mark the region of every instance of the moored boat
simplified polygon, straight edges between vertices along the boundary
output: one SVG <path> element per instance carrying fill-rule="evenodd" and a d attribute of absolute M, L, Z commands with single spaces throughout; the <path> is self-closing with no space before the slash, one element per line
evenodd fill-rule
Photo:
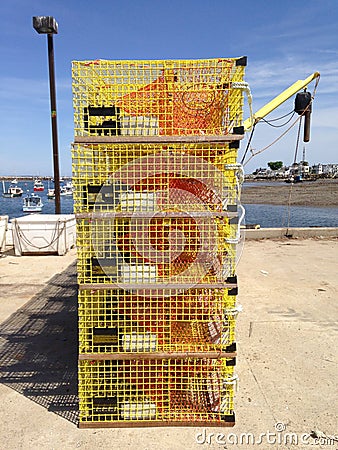
<path fill-rule="evenodd" d="M 42 207 L 44 206 L 40 197 L 34 193 L 30 194 L 28 193 L 26 197 L 24 197 L 23 202 L 23 212 L 40 212 L 42 211 Z"/>
<path fill-rule="evenodd" d="M 49 188 L 47 194 L 47 198 L 50 199 L 55 199 L 55 189 L 53 188 Z"/>
<path fill-rule="evenodd" d="M 68 182 L 64 185 L 60 187 L 60 195 L 63 196 L 69 195 L 73 195 L 74 188 L 72 182 Z"/>
<path fill-rule="evenodd" d="M 3 197 L 11 198 L 16 197 L 21 197 L 23 193 L 23 189 L 15 185 L 10 185 L 6 191 L 5 184 L 5 183 L 3 180 Z"/>
<path fill-rule="evenodd" d="M 44 186 L 41 180 L 39 179 L 35 179 L 34 184 L 33 190 L 36 191 L 44 191 Z"/>

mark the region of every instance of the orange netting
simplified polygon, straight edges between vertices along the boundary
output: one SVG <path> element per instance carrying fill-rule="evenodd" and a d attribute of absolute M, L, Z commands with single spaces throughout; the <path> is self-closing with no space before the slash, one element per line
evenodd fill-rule
<path fill-rule="evenodd" d="M 182 135 L 220 133 L 227 109 L 228 97 L 227 92 L 222 85 L 213 85 L 201 82 L 184 84 L 179 83 L 174 71 L 162 71 L 162 75 L 151 83 L 140 89 L 124 96 L 117 103 L 121 110 L 135 116 L 154 116 L 158 117 L 159 123 L 159 134 L 164 135 Z"/>

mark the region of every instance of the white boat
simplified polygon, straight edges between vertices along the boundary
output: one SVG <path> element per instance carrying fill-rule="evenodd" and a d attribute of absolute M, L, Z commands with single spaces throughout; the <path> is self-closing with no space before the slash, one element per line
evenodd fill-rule
<path fill-rule="evenodd" d="M 11 198 L 16 197 L 21 197 L 23 193 L 23 189 L 15 185 L 11 184 L 6 191 L 5 184 L 5 183 L 3 180 L 3 197 Z"/>
<path fill-rule="evenodd" d="M 37 178 L 36 180 L 35 178 L 33 190 L 36 191 L 44 191 L 44 186 L 41 180 Z"/>
<path fill-rule="evenodd" d="M 16 178 L 14 178 L 11 182 L 12 185 L 16 185 L 18 182 Z"/>
<path fill-rule="evenodd" d="M 60 187 L 60 195 L 62 196 L 69 195 L 73 195 L 74 189 L 72 182 L 68 182 L 64 185 Z"/>
<path fill-rule="evenodd" d="M 53 188 L 48 188 L 48 190 L 47 195 L 48 199 L 54 199 L 55 197 L 55 189 Z"/>
<path fill-rule="evenodd" d="M 33 193 L 31 194 L 27 194 L 27 195 L 23 200 L 23 212 L 40 212 L 42 211 L 42 207 L 44 206 L 40 197 Z"/>

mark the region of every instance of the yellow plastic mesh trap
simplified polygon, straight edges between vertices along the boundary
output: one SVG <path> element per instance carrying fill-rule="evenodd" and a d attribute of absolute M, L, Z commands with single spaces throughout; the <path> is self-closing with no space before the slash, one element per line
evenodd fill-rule
<path fill-rule="evenodd" d="M 140 426 L 149 424 L 156 425 L 178 424 L 187 425 L 194 421 L 196 424 L 221 425 L 228 421 L 233 422 L 233 397 L 236 378 L 233 373 L 233 361 L 228 359 L 194 359 L 185 360 L 181 359 L 169 359 L 126 361 L 81 361 L 79 368 L 80 394 L 80 427 L 100 422 L 105 423 L 113 422 L 113 426 L 129 426 L 133 422 Z"/>
<path fill-rule="evenodd" d="M 228 134 L 234 127 L 242 125 L 242 107 L 243 101 L 242 92 L 235 83 L 243 80 L 246 57 L 197 60 L 120 61 L 101 60 L 91 61 L 72 61 L 74 120 L 75 134 L 80 136 L 99 135 L 113 136 L 120 135 L 130 136 L 137 135 L 198 135 L 209 134 L 221 135 Z"/>
<path fill-rule="evenodd" d="M 124 354 L 154 352 L 211 352 L 232 351 L 235 335 L 235 322 L 239 309 L 236 304 L 236 297 L 231 289 L 191 289 L 181 293 L 173 290 L 169 296 L 153 295 L 149 297 L 138 295 L 137 291 L 117 290 L 82 290 L 79 294 L 79 327 L 80 353 L 93 354 Z"/>
<path fill-rule="evenodd" d="M 75 213 L 101 209 L 115 211 L 146 212 L 155 212 L 161 210 L 191 211 L 202 210 L 226 211 L 228 206 L 239 203 L 240 191 L 236 174 L 238 169 L 236 165 L 237 149 L 229 144 L 176 144 L 166 145 L 144 144 L 107 144 L 103 145 L 85 144 L 74 144 L 73 149 L 73 172 L 75 189 L 74 200 Z"/>
<path fill-rule="evenodd" d="M 150 218 L 144 217 L 89 219 L 77 220 L 78 279 L 81 284 L 100 283 L 110 284 L 115 283 L 126 289 L 147 284 L 155 285 L 172 284 L 179 288 L 179 284 L 222 283 L 235 274 L 236 256 L 236 244 L 232 243 L 237 233 L 238 227 L 237 220 L 232 224 L 233 219 L 196 217 L 188 217 Z"/>

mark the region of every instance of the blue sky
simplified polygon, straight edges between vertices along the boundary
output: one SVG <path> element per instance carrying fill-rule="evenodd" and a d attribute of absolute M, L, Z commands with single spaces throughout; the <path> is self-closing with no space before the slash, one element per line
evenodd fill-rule
<path fill-rule="evenodd" d="M 311 140 L 306 146 L 306 158 L 310 164 L 337 162 L 338 124 L 338 0 L 307 1 L 295 0 L 272 1 L 260 0 L 243 0 L 239 2 L 223 0 L 102 0 L 98 2 L 85 0 L 11 0 L 1 2 L 0 55 L 1 64 L 0 107 L 0 175 L 48 175 L 53 174 L 50 118 L 46 36 L 38 35 L 32 27 L 32 17 L 38 15 L 53 15 L 59 23 L 59 33 L 54 39 L 56 73 L 60 170 L 63 175 L 71 175 L 71 160 L 70 149 L 73 138 L 73 118 L 71 84 L 71 61 L 89 59 L 182 59 L 248 56 L 248 63 L 245 80 L 250 84 L 255 111 L 297 80 L 305 78 L 317 70 L 321 76 L 313 106 Z M 286 136 L 269 149 L 252 159 L 246 166 L 246 173 L 252 172 L 256 167 L 265 167 L 268 161 L 281 160 L 286 164 L 292 164 L 296 143 L 297 127 L 294 127 Z M 275 129 L 261 122 L 256 128 L 252 146 L 256 152 L 269 144 L 279 136 L 284 129 Z M 295 105 L 293 97 L 266 118 L 271 119 L 291 111 Z M 240 157 L 246 145 L 245 140 L 241 145 Z M 314 83 L 308 88 L 312 92 Z"/>

